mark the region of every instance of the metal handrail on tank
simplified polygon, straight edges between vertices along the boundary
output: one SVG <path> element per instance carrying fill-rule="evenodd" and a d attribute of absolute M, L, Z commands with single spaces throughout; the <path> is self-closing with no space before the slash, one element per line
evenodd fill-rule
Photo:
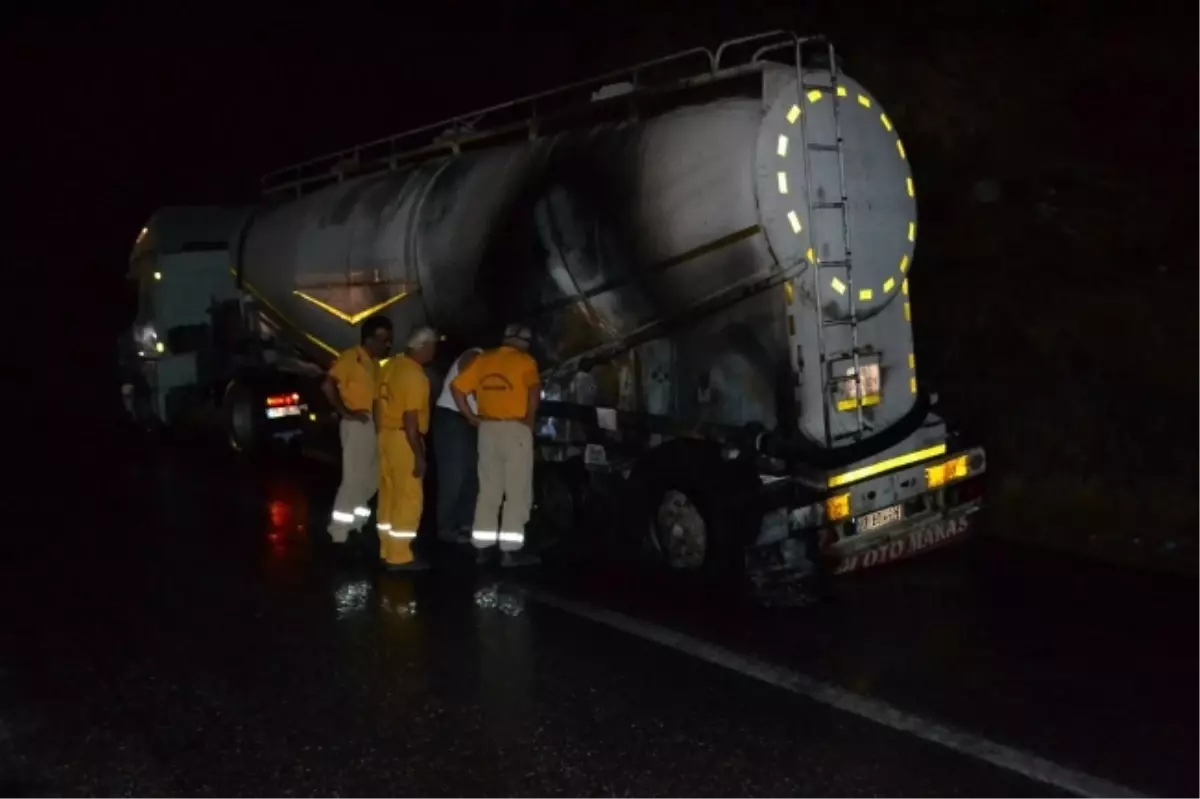
<path fill-rule="evenodd" d="M 719 45 L 715 54 L 715 62 L 717 70 L 724 68 L 722 64 L 723 57 L 728 50 L 746 44 L 751 44 L 773 39 L 777 41 L 769 45 L 764 45 L 755 50 L 747 63 L 759 63 L 765 53 L 793 46 L 798 42 L 804 41 L 793 32 L 780 29 L 772 31 L 749 35 L 728 40 Z"/>
<path fill-rule="evenodd" d="M 621 79 L 632 84 L 633 88 L 615 97 L 624 99 L 649 92 L 670 91 L 745 74 L 762 68 L 761 56 L 766 52 L 801 41 L 795 34 L 784 31 L 774 31 L 725 41 L 714 53 L 706 47 L 698 47 L 608 72 L 558 87 L 448 118 L 413 129 L 297 163 L 268 173 L 260 181 L 265 196 L 287 191 L 300 195 L 307 185 L 343 179 L 348 169 L 361 170 L 369 164 L 384 164 L 393 169 L 399 161 L 410 162 L 421 157 L 459 151 L 460 145 L 528 129 L 530 138 L 536 138 L 538 121 L 552 100 L 562 100 L 581 89 L 599 89 Z M 662 84 L 644 83 L 645 72 L 668 65 L 676 66 L 703 57 L 705 70 Z M 748 60 L 723 63 L 726 52 L 737 45 L 772 39 L 785 40 L 756 50 Z M 479 123 L 486 117 L 524 108 L 524 113 L 507 122 L 499 122 L 484 130 L 478 130 Z M 384 151 L 367 160 L 362 156 L 371 149 Z M 587 103 L 596 100 L 589 92 Z"/>
<path fill-rule="evenodd" d="M 621 78 L 631 80 L 637 88 L 640 74 L 652 68 L 678 63 L 696 56 L 703 56 L 708 75 L 715 71 L 713 54 L 708 48 L 698 47 L 561 86 L 437 121 L 420 127 L 317 157 L 270 172 L 262 178 L 263 191 L 268 193 L 283 188 L 294 188 L 296 180 L 287 181 L 288 177 L 301 177 L 296 173 L 323 163 L 333 166 L 346 161 L 354 161 L 363 150 L 394 144 L 424 134 L 428 135 L 423 146 L 438 144 L 447 128 L 460 132 L 473 133 L 483 117 L 529 105 L 529 114 L 522 117 L 522 124 L 536 124 L 539 102 L 562 96 L 577 90 L 611 82 Z M 419 151 L 422 147 L 416 146 L 393 152 L 392 157 L 397 158 L 410 152 Z M 453 147 L 452 137 L 446 137 L 440 145 L 448 149 Z M 308 180 L 324 179 L 330 174 L 326 171 Z"/>

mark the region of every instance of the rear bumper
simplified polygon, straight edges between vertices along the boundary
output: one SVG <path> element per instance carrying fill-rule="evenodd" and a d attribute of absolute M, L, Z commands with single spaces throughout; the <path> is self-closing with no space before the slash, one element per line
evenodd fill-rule
<path fill-rule="evenodd" d="M 931 551 L 962 539 L 970 529 L 970 517 L 981 508 L 981 500 L 975 500 L 948 509 L 930 512 L 903 521 L 864 538 L 844 540 L 824 553 L 826 563 L 832 573 L 838 575 L 858 571 L 901 560 Z"/>
<path fill-rule="evenodd" d="M 938 453 L 914 461 L 908 454 L 858 467 L 851 472 L 828 477 L 829 487 L 822 494 L 810 492 L 777 502 L 791 490 L 786 477 L 765 481 L 764 489 L 776 493 L 763 517 L 757 540 L 746 551 L 746 571 L 755 594 L 770 604 L 797 604 L 788 594 L 812 594 L 825 578 L 886 564 L 934 550 L 964 537 L 970 528 L 970 517 L 981 508 L 983 499 L 981 479 L 986 469 L 986 457 L 981 447 L 951 450 L 937 445 Z M 902 518 L 875 529 L 858 530 L 863 517 L 892 509 L 902 511 Z M 872 473 L 880 464 L 904 460 L 881 474 Z M 954 464 L 958 467 L 950 472 L 942 468 Z"/>

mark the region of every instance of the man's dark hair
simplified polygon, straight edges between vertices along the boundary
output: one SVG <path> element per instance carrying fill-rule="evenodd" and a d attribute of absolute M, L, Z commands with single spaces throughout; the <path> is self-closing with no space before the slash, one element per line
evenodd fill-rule
<path fill-rule="evenodd" d="M 392 322 L 386 316 L 376 315 L 367 318 L 362 325 L 361 330 L 361 341 L 364 343 L 375 335 L 381 329 L 389 331 L 393 330 Z"/>

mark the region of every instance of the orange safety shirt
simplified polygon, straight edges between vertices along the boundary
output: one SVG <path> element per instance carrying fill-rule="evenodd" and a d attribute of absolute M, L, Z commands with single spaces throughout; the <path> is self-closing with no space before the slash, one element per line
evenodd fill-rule
<path fill-rule="evenodd" d="M 349 410 L 370 412 L 376 393 L 376 388 L 379 376 L 379 365 L 362 346 L 358 346 L 342 352 L 328 372 L 336 383 L 341 400 Z"/>
<path fill-rule="evenodd" d="M 403 428 L 403 416 L 406 411 L 416 411 L 419 431 L 423 434 L 428 433 L 430 416 L 430 387 L 428 378 L 422 366 L 407 355 L 401 355 L 391 358 L 384 368 L 379 383 L 380 418 L 376 420 L 381 430 Z"/>
<path fill-rule="evenodd" d="M 528 392 L 530 388 L 539 385 L 540 381 L 537 364 L 533 357 L 517 348 L 505 345 L 482 353 L 469 364 L 453 381 L 453 387 L 465 394 L 475 393 L 479 414 L 483 419 L 500 420 L 523 420 L 528 412 Z"/>

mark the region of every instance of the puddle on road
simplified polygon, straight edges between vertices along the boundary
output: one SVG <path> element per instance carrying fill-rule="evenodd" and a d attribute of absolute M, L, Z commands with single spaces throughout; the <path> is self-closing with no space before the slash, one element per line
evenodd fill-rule
<path fill-rule="evenodd" d="M 523 595 L 505 587 L 499 584 L 492 584 L 476 591 L 474 595 L 474 603 L 479 608 L 487 610 L 496 610 L 507 616 L 519 616 L 525 611 L 525 599 Z"/>

